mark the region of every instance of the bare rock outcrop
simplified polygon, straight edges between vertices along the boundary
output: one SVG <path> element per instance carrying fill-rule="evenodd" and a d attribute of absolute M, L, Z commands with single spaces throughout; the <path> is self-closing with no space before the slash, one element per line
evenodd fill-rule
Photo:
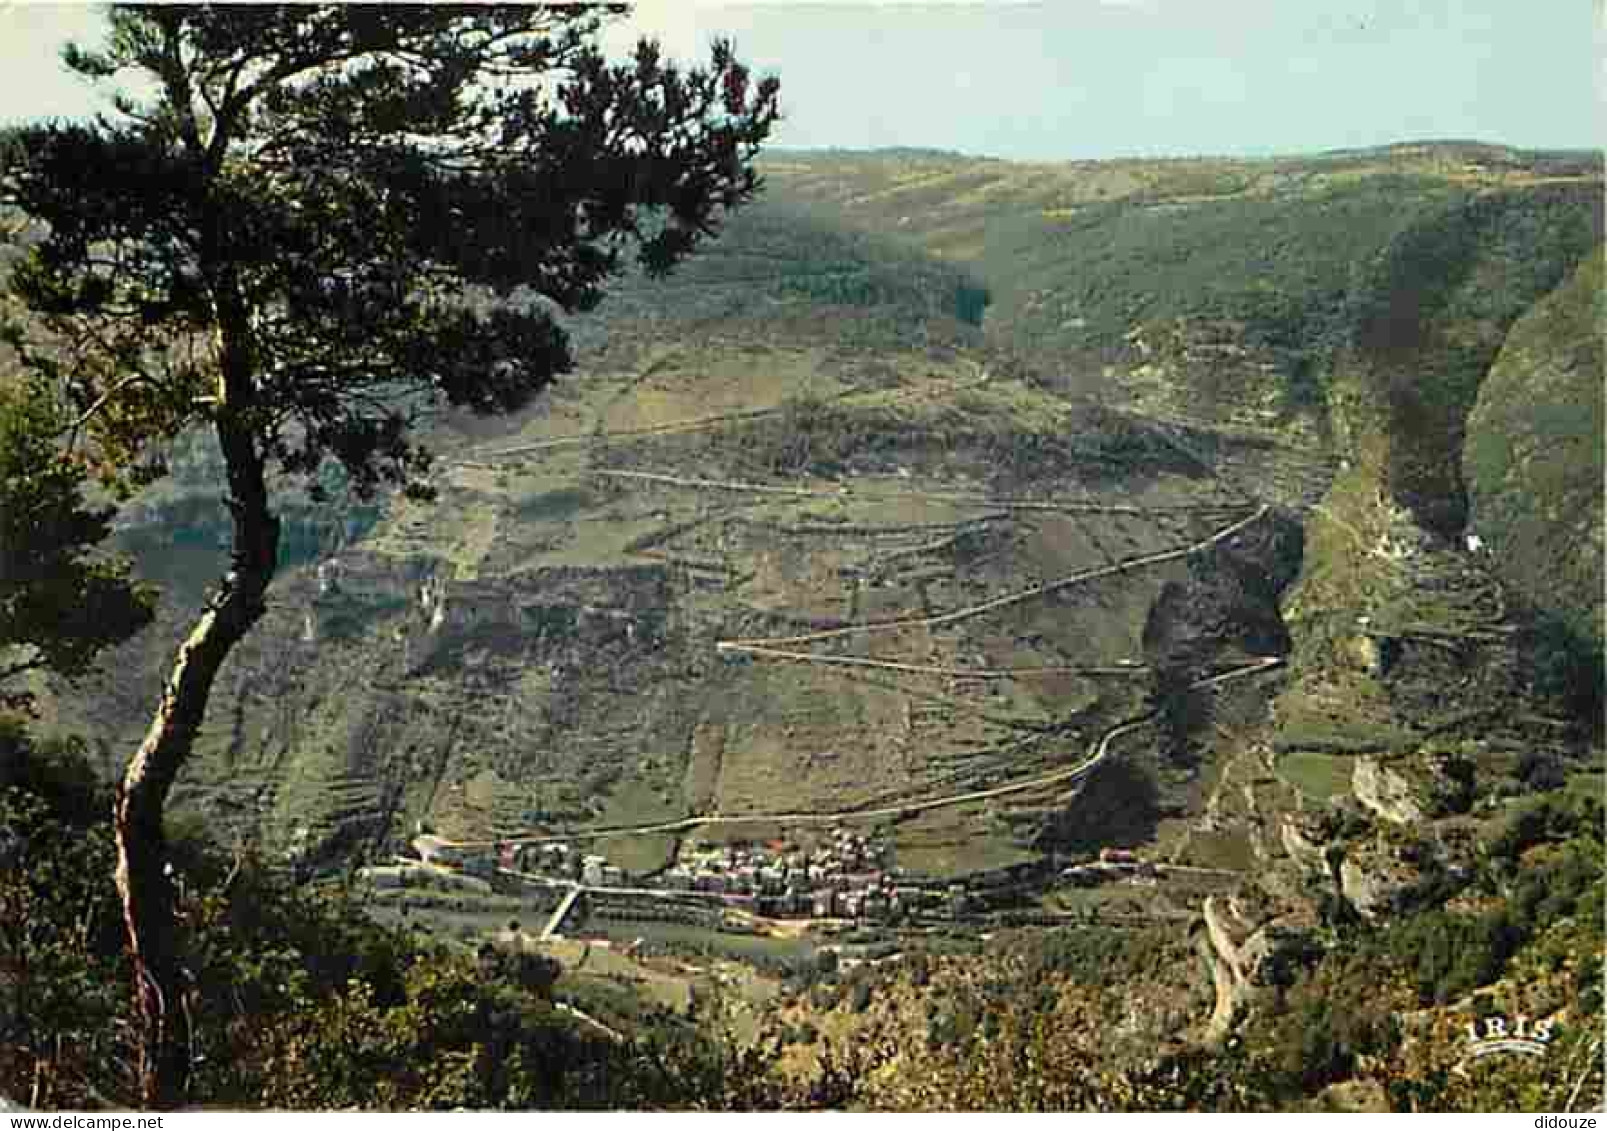
<path fill-rule="evenodd" d="M 1320 834 L 1306 822 L 1301 821 L 1296 814 L 1285 814 L 1279 826 L 1281 844 L 1290 859 L 1305 870 L 1326 875 L 1329 871 L 1325 844 L 1319 839 Z"/>
<path fill-rule="evenodd" d="M 1422 873 L 1416 866 L 1379 847 L 1364 848 L 1353 846 L 1339 868 L 1340 892 L 1363 918 L 1374 919 L 1390 914 L 1399 906 L 1402 895 L 1422 879 Z"/>
<path fill-rule="evenodd" d="M 1379 817 L 1403 825 L 1418 825 L 1426 818 L 1412 785 L 1404 776 L 1384 766 L 1378 759 L 1364 757 L 1357 759 L 1352 778 L 1352 791 L 1360 804 Z"/>

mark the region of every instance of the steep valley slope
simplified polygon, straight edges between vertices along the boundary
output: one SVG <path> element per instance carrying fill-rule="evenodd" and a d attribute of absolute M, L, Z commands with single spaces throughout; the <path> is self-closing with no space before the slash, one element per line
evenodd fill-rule
<path fill-rule="evenodd" d="M 597 314 L 574 324 L 582 367 L 518 419 L 437 421 L 439 501 L 330 511 L 293 501 L 287 559 L 268 618 L 228 662 L 179 800 L 223 841 L 255 841 L 310 867 L 387 857 L 424 821 L 451 838 L 582 832 L 711 816 L 756 820 L 601 840 L 605 853 L 637 875 L 664 867 L 680 840 L 808 835 L 772 815 L 868 811 L 908 871 L 950 878 L 1118 845 L 1262 880 L 1235 907 L 1243 934 L 1297 913 L 1306 888 L 1281 826 L 1352 790 L 1352 770 L 1369 758 L 1433 791 L 1448 757 L 1472 758 L 1485 790 L 1513 782 L 1518 749 L 1537 743 L 1574 768 L 1589 750 L 1536 669 L 1540 565 L 1524 563 L 1539 527 L 1565 520 L 1600 538 L 1601 510 L 1519 505 L 1552 489 L 1542 467 L 1494 471 L 1488 453 L 1524 427 L 1509 387 L 1532 371 L 1546 305 L 1566 304 L 1578 267 L 1601 239 L 1600 162 L 1580 156 L 1433 144 L 1268 162 L 1193 161 L 1024 166 L 928 153 L 788 154 L 769 161 L 767 198 L 668 283 L 627 280 Z M 203 446 L 176 452 L 177 475 L 123 515 L 122 540 L 167 590 L 161 627 L 126 647 L 87 688 L 54 700 L 60 723 L 89 732 L 109 771 L 135 743 L 177 632 L 218 563 L 222 523 Z M 1054 780 L 1113 726 L 1161 706 L 1162 726 L 1125 738 L 1110 763 L 1078 783 Z M 1189 685 L 1260 656 L 1289 654 L 1290 666 L 1207 691 Z M 1567 593 L 1601 592 L 1581 554 Z M 1469 508 L 1490 553 L 1466 550 Z M 935 805 L 1017 783 L 1016 792 Z"/>

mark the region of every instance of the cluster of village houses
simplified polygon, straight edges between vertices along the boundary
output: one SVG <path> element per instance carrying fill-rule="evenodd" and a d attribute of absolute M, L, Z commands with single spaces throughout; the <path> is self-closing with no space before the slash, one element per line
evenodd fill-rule
<path fill-rule="evenodd" d="M 634 879 L 601 854 L 584 852 L 567 842 L 498 845 L 496 852 L 466 850 L 427 835 L 416 838 L 413 845 L 425 863 L 441 864 L 473 874 L 489 874 L 499 867 L 529 875 L 576 883 L 591 888 L 636 888 L 702 894 L 722 904 L 776 917 L 856 918 L 887 919 L 915 910 L 963 913 L 967 908 L 964 887 L 956 885 L 944 891 L 904 882 L 901 869 L 888 866 L 886 843 L 841 829 L 811 850 L 781 844 L 712 846 L 686 851 L 675 865 L 649 878 Z"/>
<path fill-rule="evenodd" d="M 707 892 L 722 896 L 727 903 L 749 907 L 761 914 L 783 917 L 854 918 L 889 918 L 920 908 L 928 908 L 941 897 L 930 889 L 903 882 L 902 870 L 888 865 L 886 843 L 847 831 L 839 831 L 814 850 L 787 847 L 782 845 L 713 847 L 687 852 L 682 860 L 657 878 L 658 885 L 673 890 Z"/>

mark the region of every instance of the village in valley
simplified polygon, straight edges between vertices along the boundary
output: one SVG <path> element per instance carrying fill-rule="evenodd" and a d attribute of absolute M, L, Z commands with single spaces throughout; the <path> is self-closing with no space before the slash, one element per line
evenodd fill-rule
<path fill-rule="evenodd" d="M 360 877 L 376 890 L 436 886 L 489 894 L 494 879 L 538 889 L 563 886 L 601 893 L 683 899 L 767 918 L 896 920 L 917 911 L 930 915 L 961 915 L 970 909 L 965 885 L 917 883 L 889 861 L 890 848 L 882 839 L 837 828 L 810 848 L 783 841 L 688 846 L 672 866 L 648 876 L 633 876 L 604 856 L 563 840 L 465 845 L 422 832 L 411 843 L 417 858 L 399 857 L 394 865 L 364 868 Z"/>
<path fill-rule="evenodd" d="M 971 884 L 913 876 L 891 861 L 891 846 L 879 837 L 834 827 L 810 844 L 781 840 L 719 844 L 688 843 L 669 866 L 649 874 L 633 874 L 598 852 L 566 839 L 457 843 L 421 829 L 410 845 L 416 855 L 396 856 L 394 864 L 361 868 L 358 878 L 376 893 L 435 889 L 470 896 L 515 895 L 545 910 L 558 903 L 547 933 L 556 934 L 580 896 L 605 906 L 606 918 L 675 917 L 673 910 L 722 913 L 714 921 L 726 927 L 778 920 L 896 924 L 917 921 L 957 921 L 1017 900 L 1011 896 L 1052 877 L 1078 888 L 1117 882 L 1151 886 L 1166 869 L 1128 850 L 1105 848 L 1094 858 L 1047 869 L 1009 869 L 989 883 Z"/>

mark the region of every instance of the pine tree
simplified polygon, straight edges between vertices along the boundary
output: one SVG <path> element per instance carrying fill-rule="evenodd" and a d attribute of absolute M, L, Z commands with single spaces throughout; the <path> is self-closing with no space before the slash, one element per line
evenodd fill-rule
<path fill-rule="evenodd" d="M 332 462 L 359 494 L 390 485 L 427 493 L 427 455 L 413 439 L 418 412 L 440 403 L 492 414 L 517 410 L 572 364 L 566 336 L 551 312 L 591 309 L 631 251 L 648 273 L 666 273 L 759 189 L 751 161 L 778 117 L 777 80 L 754 81 L 723 42 L 705 67 L 680 69 L 644 40 L 626 62 L 608 63 L 596 41 L 602 25 L 625 6 L 385 6 L 114 6 L 104 49 L 68 48 L 65 65 L 91 79 L 140 79 L 94 122 L 27 125 L 0 141 L 0 200 L 40 224 L 44 235 L 12 274 L 37 335 L 10 334 L 26 366 L 70 395 L 98 452 L 133 481 L 153 469 L 164 441 L 197 426 L 211 430 L 221 454 L 233 533 L 229 569 L 180 647 L 145 739 L 128 763 L 115 804 L 118 875 L 138 993 L 143 1102 L 161 1108 L 183 1100 L 187 1058 L 180 956 L 161 828 L 166 799 L 190 751 L 220 665 L 263 613 L 280 546 L 269 476 L 275 469 L 312 476 Z"/>

